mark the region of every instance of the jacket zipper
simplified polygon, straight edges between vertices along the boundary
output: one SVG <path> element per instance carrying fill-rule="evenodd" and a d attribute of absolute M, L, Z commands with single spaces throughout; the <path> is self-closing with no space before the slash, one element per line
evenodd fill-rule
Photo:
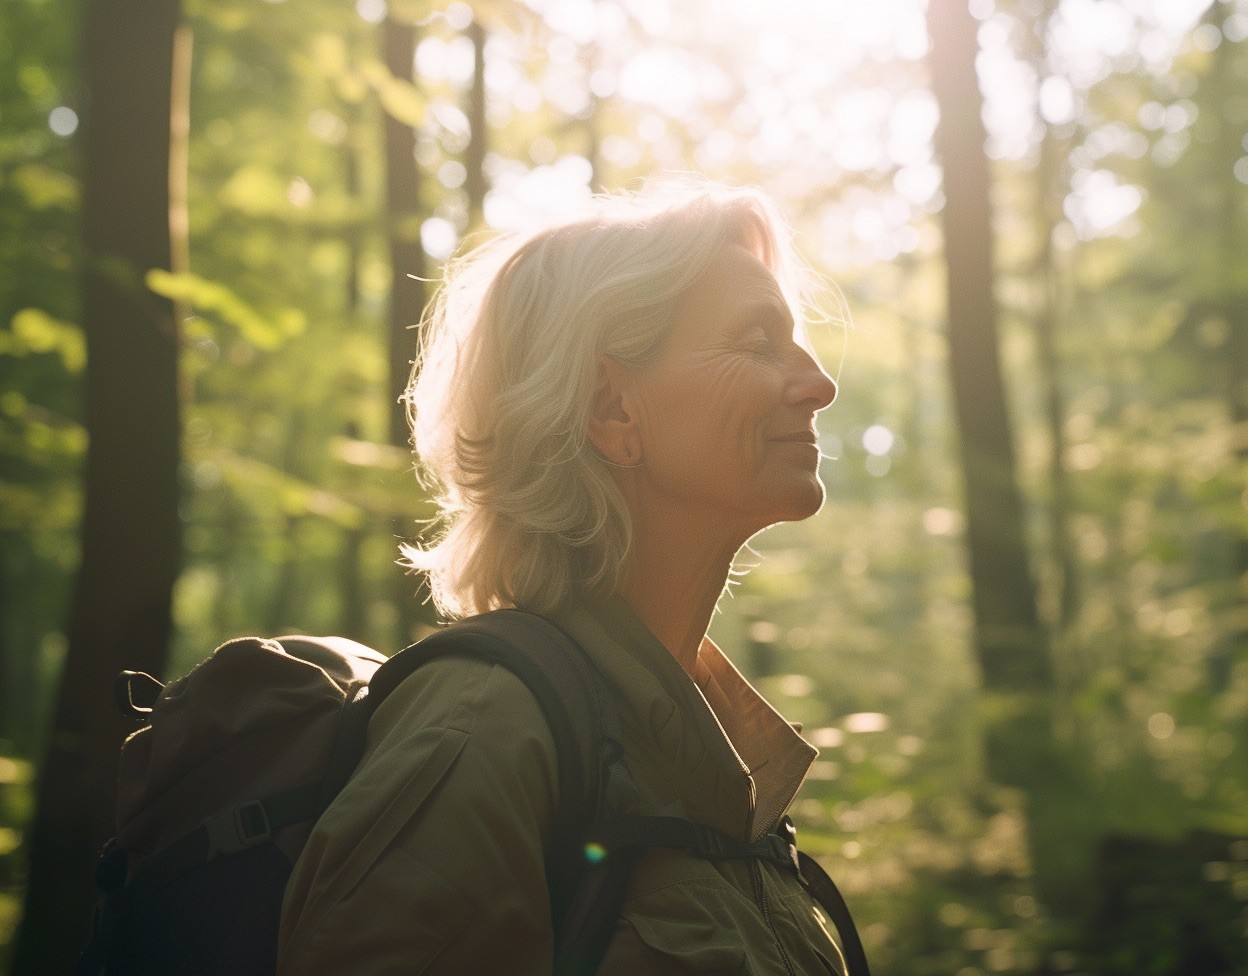
<path fill-rule="evenodd" d="M 766 898 L 761 867 L 757 860 L 751 859 L 749 863 L 756 898 L 764 920 L 772 936 L 788 976 L 795 976 L 795 972 L 789 957 L 775 928 Z"/>

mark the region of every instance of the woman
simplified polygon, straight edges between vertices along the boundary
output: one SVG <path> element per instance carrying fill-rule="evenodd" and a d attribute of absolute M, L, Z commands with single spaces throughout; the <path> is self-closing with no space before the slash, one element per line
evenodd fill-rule
<path fill-rule="evenodd" d="M 775 206 L 759 193 L 698 183 L 659 193 L 596 198 L 588 214 L 526 236 L 499 238 L 453 265 L 425 324 L 422 364 L 408 393 L 415 447 L 438 492 L 445 532 L 431 549 L 405 548 L 412 566 L 428 572 L 436 605 L 450 618 L 511 606 L 545 614 L 580 642 L 616 697 L 628 766 L 641 794 L 642 813 L 679 816 L 752 841 L 774 828 L 817 753 L 750 687 L 705 633 L 737 550 L 769 524 L 813 515 L 823 502 L 814 416 L 835 398 L 836 386 L 807 351 L 800 325 L 804 279 Z M 279 970 L 284 973 L 550 973 L 552 936 L 543 863 L 557 791 L 554 742 L 535 700 L 516 676 L 480 661 L 440 660 L 426 666 L 382 703 L 370 725 L 368 751 L 351 782 L 319 822 L 286 891 Z M 683 973 L 825 974 L 844 970 L 829 924 L 792 872 L 754 862 L 704 860 L 687 852 L 654 848 L 641 859 L 600 973 L 614 976 Z"/>

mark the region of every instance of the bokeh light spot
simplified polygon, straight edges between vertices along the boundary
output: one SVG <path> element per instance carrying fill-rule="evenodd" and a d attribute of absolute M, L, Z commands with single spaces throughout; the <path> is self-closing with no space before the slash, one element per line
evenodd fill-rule
<path fill-rule="evenodd" d="M 894 445 L 895 437 L 891 430 L 881 424 L 875 424 L 867 428 L 863 435 L 862 440 L 863 447 L 870 455 L 881 456 L 888 453 Z"/>
<path fill-rule="evenodd" d="M 50 130 L 57 135 L 65 137 L 76 131 L 79 123 L 78 115 L 73 109 L 63 106 L 55 107 L 50 113 L 48 122 Z"/>
<path fill-rule="evenodd" d="M 1149 734 L 1157 740 L 1166 740 L 1174 734 L 1176 726 L 1175 720 L 1170 714 L 1163 712 L 1157 712 L 1150 716 L 1147 723 Z"/>
<path fill-rule="evenodd" d="M 358 16 L 368 23 L 377 24 L 384 20 L 388 11 L 386 0 L 356 0 L 355 8 Z"/>

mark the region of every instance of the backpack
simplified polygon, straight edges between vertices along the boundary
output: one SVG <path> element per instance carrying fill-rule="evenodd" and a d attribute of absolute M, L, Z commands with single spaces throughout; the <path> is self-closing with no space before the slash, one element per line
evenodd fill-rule
<path fill-rule="evenodd" d="M 839 892 L 814 860 L 797 851 L 791 821 L 753 845 L 679 818 L 637 816 L 635 787 L 624 763 L 618 716 L 602 678 L 574 639 L 543 616 L 501 609 L 453 624 L 388 658 L 368 647 L 339 637 L 236 638 L 223 644 L 190 673 L 166 686 L 147 674 L 123 671 L 114 685 L 119 708 L 144 723 L 122 746 L 117 796 L 117 835 L 100 854 L 96 880 L 103 893 L 90 943 L 79 962 L 77 976 L 273 976 L 284 885 L 318 817 L 346 783 L 365 750 L 368 721 L 385 697 L 429 659 L 469 656 L 504 666 L 526 683 L 546 717 L 555 744 L 559 791 L 546 867 L 555 926 L 555 976 L 589 976 L 596 970 L 615 928 L 634 860 L 651 846 L 683 847 L 709 858 L 763 858 L 795 870 L 838 927 L 852 976 L 870 976 L 860 941 Z"/>

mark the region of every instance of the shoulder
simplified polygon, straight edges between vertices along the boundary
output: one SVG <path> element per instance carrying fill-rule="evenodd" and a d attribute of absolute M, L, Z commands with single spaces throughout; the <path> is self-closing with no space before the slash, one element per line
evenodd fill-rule
<path fill-rule="evenodd" d="M 316 823 L 287 884 L 282 923 L 282 972 L 306 972 L 313 955 L 329 952 L 329 943 L 357 946 L 370 958 L 385 957 L 392 942 L 396 967 L 435 951 L 418 934 L 384 922 L 396 898 L 416 915 L 450 912 L 451 903 L 493 916 L 512 903 L 498 905 L 498 880 L 515 874 L 513 887 L 528 899 L 544 890 L 543 860 L 558 792 L 554 743 L 536 701 L 521 680 L 501 666 L 472 659 L 449 658 L 428 662 L 397 686 L 378 707 L 369 726 L 367 749 L 350 780 Z M 437 940 L 447 938 L 462 921 L 460 909 L 437 924 Z M 316 972 L 348 972 L 328 965 Z"/>
<path fill-rule="evenodd" d="M 536 699 L 521 679 L 503 666 L 469 657 L 446 657 L 425 663 L 395 688 L 378 707 L 369 725 L 367 750 L 360 767 L 376 763 L 404 765 L 403 758 L 414 759 L 425 751 L 419 746 L 448 732 L 461 734 L 474 752 L 483 751 L 506 763 L 524 758 L 554 772 L 556 752 L 552 734 Z"/>
<path fill-rule="evenodd" d="M 551 944 L 543 864 L 557 795 L 554 745 L 538 705 L 521 680 L 501 666 L 471 659 L 448 658 L 428 662 L 396 687 L 378 707 L 370 724 L 367 750 L 350 781 L 317 822 L 286 887 L 279 952 L 280 973 L 417 972 L 439 960 L 439 971 L 460 973 L 509 971 L 500 959 L 477 960 L 472 954 L 490 946 L 457 937 L 476 922 L 503 933 L 515 952 L 543 955 Z M 540 967 L 523 961 L 517 972 L 538 972 Z M 447 961 L 465 955 L 463 965 Z"/>

